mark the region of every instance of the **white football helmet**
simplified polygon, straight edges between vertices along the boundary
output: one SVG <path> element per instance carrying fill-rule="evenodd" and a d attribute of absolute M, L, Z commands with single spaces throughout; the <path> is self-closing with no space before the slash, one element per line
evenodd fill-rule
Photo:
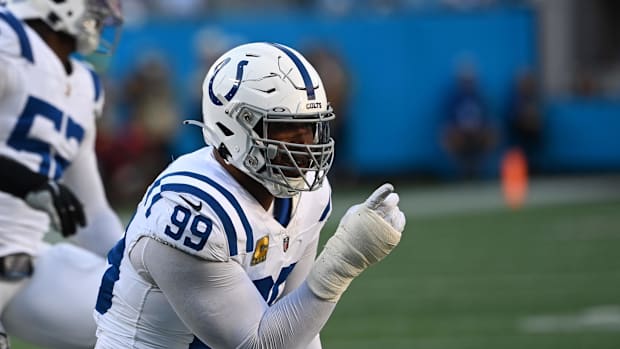
<path fill-rule="evenodd" d="M 101 42 L 100 37 L 104 26 L 118 27 L 122 22 L 120 0 L 8 0 L 6 6 L 18 17 L 23 20 L 34 19 L 40 19 L 55 31 L 64 32 L 74 37 L 77 42 L 77 51 L 82 54 L 89 54 L 103 45 L 106 50 L 111 49 L 111 43 Z"/>
<path fill-rule="evenodd" d="M 273 43 L 249 43 L 232 49 L 221 56 L 208 71 L 203 84 L 203 135 L 206 143 L 216 147 L 225 160 L 259 182 L 275 197 L 290 197 L 302 191 L 312 191 L 320 187 L 332 164 L 335 141 L 329 135 L 329 121 L 335 117 L 327 101 L 325 89 L 317 72 L 300 53 L 284 45 Z M 304 128 L 312 142 L 294 143 L 270 138 L 275 132 L 284 129 Z"/>

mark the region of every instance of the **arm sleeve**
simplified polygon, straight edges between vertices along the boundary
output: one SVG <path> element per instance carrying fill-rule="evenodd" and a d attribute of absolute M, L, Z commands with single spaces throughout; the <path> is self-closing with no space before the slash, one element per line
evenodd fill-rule
<path fill-rule="evenodd" d="M 120 220 L 108 203 L 98 168 L 94 148 L 94 134 L 90 134 L 85 140 L 79 155 L 72 163 L 65 173 L 64 182 L 76 195 L 84 206 L 84 210 L 86 217 L 86 226 L 78 230 L 77 234 L 71 238 L 73 242 L 97 254 L 105 257 L 108 252 L 121 237 L 124 232 Z"/>
<path fill-rule="evenodd" d="M 180 318 L 192 332 L 211 347 L 242 348 L 306 348 L 312 343 L 316 346 L 317 335 L 328 319 L 337 303 L 322 300 L 316 297 L 304 283 L 270 307 L 265 302 L 241 266 L 234 261 L 222 262 L 211 262 L 199 259 L 149 238 L 142 238 L 133 249 L 131 253 L 131 262 L 137 270 L 145 270 L 162 291 Z"/>
<path fill-rule="evenodd" d="M 299 261 L 287 279 L 284 290 L 282 295 L 283 297 L 297 289 L 304 281 L 311 269 L 316 257 L 319 239 L 319 235 L 321 226 L 316 230 L 320 230 L 315 234 L 316 238 L 314 242 L 310 244 L 305 253 Z M 319 334 L 313 340 L 305 349 L 321 349 L 322 347 Z"/>

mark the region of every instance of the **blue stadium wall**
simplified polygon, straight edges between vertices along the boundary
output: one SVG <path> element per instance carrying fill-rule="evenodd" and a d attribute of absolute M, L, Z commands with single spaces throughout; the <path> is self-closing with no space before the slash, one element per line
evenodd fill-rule
<path fill-rule="evenodd" d="M 464 60 L 475 65 L 483 94 L 488 99 L 493 117 L 498 127 L 504 128 L 508 104 L 515 75 L 525 68 L 539 68 L 536 13 L 526 8 L 508 8 L 466 13 L 438 11 L 381 16 L 366 14 L 342 17 L 323 16 L 313 13 L 263 13 L 216 17 L 203 20 L 174 21 L 170 20 L 150 20 L 138 26 L 124 28 L 121 42 L 110 66 L 109 74 L 118 77 L 126 75 L 141 54 L 151 51 L 162 52 L 171 64 L 180 103 L 186 105 L 190 102 L 192 75 L 197 67 L 193 36 L 202 28 L 210 27 L 241 38 L 245 41 L 266 41 L 279 42 L 301 49 L 310 43 L 322 42 L 340 52 L 353 77 L 348 122 L 350 138 L 339 158 L 346 160 L 352 169 L 362 175 L 419 174 L 448 178 L 455 172 L 455 166 L 439 145 L 439 131 L 445 97 L 460 62 Z M 548 137 L 537 159 L 546 171 L 620 170 L 620 106 L 618 102 L 558 100 L 548 102 L 547 116 Z M 505 138 L 497 151 L 491 155 L 485 166 L 485 173 L 492 176 L 498 173 L 499 160 L 505 148 Z"/>

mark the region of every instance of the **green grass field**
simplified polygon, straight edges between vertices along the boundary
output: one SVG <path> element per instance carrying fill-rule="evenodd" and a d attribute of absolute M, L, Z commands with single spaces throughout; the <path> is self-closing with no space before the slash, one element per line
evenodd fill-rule
<path fill-rule="evenodd" d="M 507 210 L 495 201 L 496 188 L 487 190 L 494 203 L 483 209 L 470 209 L 478 203 L 481 208 L 480 195 L 463 194 L 455 188 L 445 199 L 446 203 L 431 201 L 446 191 L 432 194 L 415 191 L 410 195 L 403 195 L 403 206 L 408 216 L 408 224 L 400 245 L 384 262 L 371 268 L 355 281 L 343 297 L 322 333 L 324 348 L 351 349 L 375 348 L 432 349 L 548 349 L 586 349 L 620 348 L 620 196 L 612 195 L 584 200 L 561 197 L 555 201 L 529 205 L 518 211 Z M 347 203 L 362 200 L 365 194 L 358 190 L 343 197 L 324 231 L 324 238 L 332 232 Z M 462 208 L 439 213 L 431 206 L 448 207 L 455 199 Z M 14 349 L 33 349 L 33 347 L 15 341 Z M 602 187 L 601 193 L 610 193 Z"/>
<path fill-rule="evenodd" d="M 470 348 L 537 348 L 620 348 L 620 200 L 615 202 L 579 205 L 558 205 L 515 212 L 504 210 L 481 213 L 459 214 L 410 220 L 402 242 L 391 256 L 358 279 L 343 298 L 322 334 L 326 348 L 421 348 L 461 349 Z"/>

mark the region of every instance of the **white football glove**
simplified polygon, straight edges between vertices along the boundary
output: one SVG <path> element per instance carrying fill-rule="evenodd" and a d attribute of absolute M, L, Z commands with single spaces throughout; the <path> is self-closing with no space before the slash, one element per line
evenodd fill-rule
<path fill-rule="evenodd" d="M 399 243 L 406 221 L 405 217 L 398 207 L 399 195 L 393 192 L 394 188 L 391 184 L 384 184 L 372 193 L 364 203 L 351 207 L 343 217 L 334 235 L 329 239 L 307 278 L 307 282 L 310 288 L 317 297 L 330 301 L 336 302 L 354 278 L 371 265 L 378 262 L 390 253 L 395 246 Z"/>

